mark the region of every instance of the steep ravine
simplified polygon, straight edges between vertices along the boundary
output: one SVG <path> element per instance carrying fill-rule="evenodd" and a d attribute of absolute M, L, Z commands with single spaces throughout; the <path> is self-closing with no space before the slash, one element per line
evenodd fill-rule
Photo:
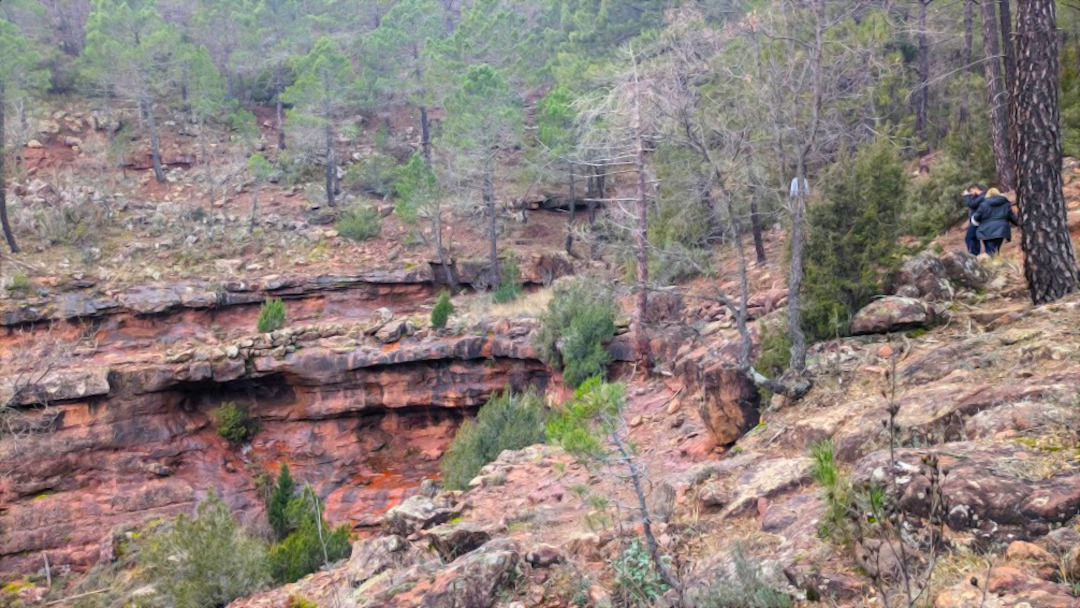
<path fill-rule="evenodd" d="M 421 279 L 328 290 L 293 287 L 290 295 L 261 285 L 251 291 L 261 299 L 269 295 L 290 297 L 289 318 L 318 318 L 319 324 L 294 324 L 274 334 L 252 335 L 257 306 L 228 298 L 206 301 L 205 293 L 183 285 L 155 289 L 151 299 L 111 306 L 82 306 L 75 315 L 55 299 L 36 307 L 6 308 L 4 315 L 10 330 L 0 340 L 11 350 L 48 338 L 93 333 L 92 344 L 42 378 L 34 377 L 51 403 L 47 415 L 53 422 L 48 432 L 0 441 L 0 572 L 39 570 L 46 552 L 52 566 L 88 567 L 111 549 L 111 534 L 127 526 L 189 510 L 210 491 L 218 492 L 247 523 L 261 522 L 260 484 L 286 461 L 299 481 L 309 482 L 326 501 L 328 519 L 361 527 L 376 523 L 380 514 L 415 491 L 422 479 L 437 473 L 438 460 L 461 420 L 485 402 L 492 392 L 506 388 L 546 387 L 551 374 L 528 341 L 529 326 L 472 327 L 458 335 L 413 329 L 399 314 L 393 321 L 406 335 L 387 344 L 374 335 L 370 310 L 393 303 L 399 311 L 415 310 L 433 289 Z M 262 426 L 249 444 L 234 447 L 218 435 L 212 413 L 226 402 L 246 404 Z"/>

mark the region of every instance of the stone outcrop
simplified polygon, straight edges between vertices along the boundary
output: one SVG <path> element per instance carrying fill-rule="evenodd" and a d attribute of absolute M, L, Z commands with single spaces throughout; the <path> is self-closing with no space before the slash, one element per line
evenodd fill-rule
<path fill-rule="evenodd" d="M 920 300 L 914 298 L 901 296 L 887 296 L 872 302 L 858 312 L 852 321 L 851 332 L 855 335 L 874 334 L 908 330 L 927 326 L 933 322 L 935 318 L 934 310 Z"/>
<path fill-rule="evenodd" d="M 287 461 L 295 478 L 309 481 L 325 501 L 328 520 L 363 526 L 378 526 L 382 513 L 416 491 L 421 479 L 437 475 L 437 462 L 462 418 L 483 404 L 493 391 L 546 385 L 551 371 L 539 360 L 528 338 L 529 325 L 512 325 L 505 333 L 405 339 L 393 345 L 382 345 L 363 336 L 363 324 L 296 327 L 212 347 L 182 350 L 155 362 L 134 361 L 64 370 L 46 376 L 39 392 L 48 396 L 56 419 L 49 432 L 0 445 L 0 530 L 0 570 L 37 569 L 44 551 L 54 566 L 86 567 L 97 561 L 101 540 L 112 528 L 187 511 L 210 491 L 218 492 L 245 521 L 256 521 L 263 513 L 255 479 Z M 241 451 L 217 435 L 212 413 L 227 401 L 247 404 L 262 428 Z"/>
<path fill-rule="evenodd" d="M 733 443 L 758 424 L 759 419 L 760 394 L 753 382 L 746 374 L 733 367 L 717 364 L 701 371 L 687 379 L 687 391 L 697 395 L 699 416 L 718 446 L 727 445 Z"/>

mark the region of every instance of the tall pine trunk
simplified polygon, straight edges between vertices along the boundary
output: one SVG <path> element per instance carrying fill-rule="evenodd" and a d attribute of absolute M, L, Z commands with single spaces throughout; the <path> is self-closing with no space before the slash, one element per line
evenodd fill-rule
<path fill-rule="evenodd" d="M 635 66 L 634 76 L 635 82 L 633 127 L 634 131 L 635 159 L 637 177 L 636 190 L 636 216 L 635 237 L 637 253 L 637 287 L 635 317 L 633 327 L 634 333 L 636 364 L 645 372 L 651 371 L 653 364 L 652 352 L 645 325 L 647 316 L 649 271 L 648 266 L 648 200 L 647 193 L 645 147 L 642 126 L 640 102 L 640 90 L 637 73 L 636 58 L 634 58 Z"/>
<path fill-rule="evenodd" d="M 286 139 L 284 125 L 284 118 L 282 94 L 283 92 L 283 82 L 282 69 L 280 66 L 275 69 L 274 77 L 275 81 L 275 96 L 276 100 L 275 109 L 276 126 L 277 134 L 277 145 L 279 150 L 286 150 Z"/>
<path fill-rule="evenodd" d="M 569 195 L 569 211 L 565 244 L 565 249 L 568 255 L 573 255 L 572 251 L 573 241 L 573 230 L 576 213 L 576 198 L 575 183 L 574 166 L 572 162 L 568 162 L 568 169 Z"/>
<path fill-rule="evenodd" d="M 929 99 L 929 73 L 930 69 L 929 50 L 929 44 L 927 34 L 927 17 L 929 0 L 919 0 L 918 17 L 918 31 L 917 35 L 918 47 L 918 72 L 919 80 L 916 99 L 916 121 L 915 130 L 919 139 L 925 143 L 927 139 L 926 134 Z"/>
<path fill-rule="evenodd" d="M 758 206 L 758 199 L 761 186 L 753 162 L 753 157 L 751 152 L 747 149 L 746 158 L 747 168 L 750 179 L 751 190 L 750 203 L 750 215 L 752 231 L 755 249 L 756 263 L 760 266 L 767 262 L 766 253 L 763 240 L 763 231 L 761 219 Z"/>
<path fill-rule="evenodd" d="M 1013 34 L 1010 0 L 999 0 L 1000 13 L 999 11 L 1001 45 L 1004 67 L 1005 88 L 1008 93 L 1013 94 L 1017 76 L 1015 40 Z"/>
<path fill-rule="evenodd" d="M 163 170 L 160 149 L 160 145 L 157 131 L 155 115 L 153 110 L 152 103 L 145 100 L 142 101 L 143 109 L 143 113 L 146 120 L 150 139 L 153 169 L 156 180 L 160 183 L 166 182 Z"/>
<path fill-rule="evenodd" d="M 440 205 L 435 211 L 433 219 L 432 218 L 438 259 L 445 272 L 446 279 L 452 295 L 458 293 L 458 286 L 454 271 L 445 251 L 442 234 L 442 209 Z"/>
<path fill-rule="evenodd" d="M 496 290 L 500 284 L 500 271 L 497 247 L 497 233 L 496 210 L 494 187 L 494 177 L 495 163 L 494 158 L 490 158 L 486 163 L 483 177 L 482 196 L 488 216 L 489 255 L 491 287 Z"/>
<path fill-rule="evenodd" d="M 973 4 L 974 0 L 964 0 L 964 32 L 962 58 L 964 68 L 962 72 L 966 75 L 972 63 L 973 35 Z M 959 109 L 958 124 L 962 125 L 966 123 L 969 117 L 970 109 L 969 93 L 967 84 L 965 78 L 960 94 L 961 95 Z"/>
<path fill-rule="evenodd" d="M 985 56 L 985 74 L 988 92 L 992 142 L 995 155 L 995 164 L 999 183 L 1002 190 L 1007 191 L 1015 188 L 1014 170 L 1010 153 L 1009 109 L 1008 93 L 1003 80 L 998 39 L 998 23 L 996 17 L 995 0 L 980 0 Z"/>
<path fill-rule="evenodd" d="M 335 182 L 336 172 L 336 162 L 333 144 L 333 131 L 331 125 L 327 124 L 325 128 L 326 162 L 325 183 L 325 187 L 328 205 L 333 208 L 336 204 L 336 186 Z"/>
<path fill-rule="evenodd" d="M 807 351 L 805 335 L 802 329 L 801 308 L 801 291 L 803 279 L 804 227 L 806 202 L 802 187 L 805 173 L 800 160 L 797 176 L 800 187 L 796 196 L 790 200 L 792 225 L 790 242 L 791 254 L 788 282 L 787 328 L 791 341 L 789 367 L 796 372 L 801 373 L 805 370 Z"/>
<path fill-rule="evenodd" d="M 430 124 L 427 107 L 421 104 L 419 108 L 420 114 L 421 138 L 421 147 L 422 155 L 426 163 L 430 166 L 432 161 L 431 154 Z"/>
<path fill-rule="evenodd" d="M 5 113 L 6 105 L 5 82 L 0 78 L 0 225 L 8 245 L 12 253 L 18 253 L 19 249 L 9 222 L 7 211 L 6 188 L 6 150 L 5 146 L 6 136 Z"/>
<path fill-rule="evenodd" d="M 1022 247 L 1025 257 L 1025 273 L 1032 301 L 1041 304 L 1054 301 L 1077 290 L 1077 272 L 1075 255 L 1068 228 L 1061 173 L 1062 155 L 1059 98 L 1059 60 L 1056 32 L 1056 8 L 1054 0 L 1022 0 L 1017 6 L 1017 79 L 1014 91 L 1013 118 L 1014 129 L 1013 150 L 1018 186 L 1017 192 L 1022 230 Z"/>

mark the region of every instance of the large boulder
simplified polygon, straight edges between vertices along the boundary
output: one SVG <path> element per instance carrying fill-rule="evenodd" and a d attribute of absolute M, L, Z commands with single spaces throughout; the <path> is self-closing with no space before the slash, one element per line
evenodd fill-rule
<path fill-rule="evenodd" d="M 722 365 L 713 365 L 712 367 L 698 372 L 691 379 L 690 385 L 691 394 L 696 393 L 699 399 L 698 412 L 705 426 L 709 431 L 717 445 L 728 445 L 733 443 L 758 424 L 760 420 L 759 408 L 760 404 L 760 395 L 751 378 L 741 371 L 733 367 Z"/>
<path fill-rule="evenodd" d="M 976 257 L 965 251 L 959 250 L 953 250 L 941 255 L 940 260 L 945 270 L 947 278 L 954 284 L 970 289 L 981 289 L 990 281 L 990 273 L 980 263 Z"/>
<path fill-rule="evenodd" d="M 346 567 L 346 573 L 351 586 L 356 587 L 387 571 L 403 569 L 430 559 L 429 554 L 397 535 L 388 535 L 373 538 L 354 544 L 352 553 Z"/>
<path fill-rule="evenodd" d="M 893 274 L 888 280 L 888 293 L 915 298 L 920 298 L 930 301 L 949 301 L 954 297 L 955 291 L 949 279 L 949 275 L 943 262 L 929 252 L 923 252 L 905 261 L 900 270 Z"/>
<path fill-rule="evenodd" d="M 929 325 L 935 321 L 935 314 L 933 309 L 923 302 L 915 298 L 899 296 L 887 296 L 872 302 L 857 313 L 852 323 L 851 332 L 855 335 L 886 333 L 897 331 L 904 331 Z"/>
<path fill-rule="evenodd" d="M 452 518 L 459 514 L 460 509 L 455 506 L 443 501 L 437 501 L 422 495 L 415 495 L 408 498 L 399 505 L 386 512 L 383 517 L 384 526 L 392 534 L 407 536 L 426 528 L 448 522 Z"/>
<path fill-rule="evenodd" d="M 464 522 L 443 524 L 425 531 L 423 535 L 427 538 L 431 546 L 445 561 L 449 562 L 480 547 L 491 539 L 491 535 L 488 530 L 476 524 Z"/>
<path fill-rule="evenodd" d="M 439 571 L 429 589 L 413 589 L 422 592 L 422 600 L 417 604 L 423 608 L 489 608 L 495 605 L 500 589 L 511 580 L 519 562 L 519 553 L 508 543 L 491 543 L 479 549 L 457 559 L 449 567 Z M 402 597 L 409 603 L 403 605 L 418 605 L 407 598 Z"/>

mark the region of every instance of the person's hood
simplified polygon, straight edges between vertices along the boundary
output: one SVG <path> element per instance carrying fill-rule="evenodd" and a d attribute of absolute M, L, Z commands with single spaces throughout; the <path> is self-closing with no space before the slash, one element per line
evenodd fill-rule
<path fill-rule="evenodd" d="M 994 195 L 985 199 L 985 203 L 991 206 L 996 207 L 1009 204 L 1008 200 L 1005 196 L 1001 195 Z"/>

